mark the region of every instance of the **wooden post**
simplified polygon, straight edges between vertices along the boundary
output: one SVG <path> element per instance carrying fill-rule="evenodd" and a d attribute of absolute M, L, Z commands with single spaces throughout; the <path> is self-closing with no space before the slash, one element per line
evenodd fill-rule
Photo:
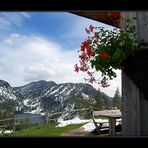
<path fill-rule="evenodd" d="M 109 135 L 111 136 L 115 136 L 116 134 L 116 118 L 114 118 L 110 117 L 109 120 Z"/>
<path fill-rule="evenodd" d="M 49 122 L 49 112 L 47 112 L 46 115 L 46 124 L 50 123 Z"/>
<path fill-rule="evenodd" d="M 83 113 L 83 119 L 86 119 L 84 118 L 85 116 L 85 112 L 84 107 L 82 111 Z"/>
<path fill-rule="evenodd" d="M 14 115 L 14 121 L 13 128 L 13 132 L 15 132 L 16 128 L 16 119 Z"/>

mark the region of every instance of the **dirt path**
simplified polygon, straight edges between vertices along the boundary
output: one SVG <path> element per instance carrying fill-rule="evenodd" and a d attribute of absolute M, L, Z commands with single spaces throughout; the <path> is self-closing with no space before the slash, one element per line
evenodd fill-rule
<path fill-rule="evenodd" d="M 85 131 L 83 127 L 80 127 L 80 128 L 72 130 L 72 131 L 62 134 L 62 136 L 94 136 L 94 135 L 90 133 L 92 132 Z"/>
<path fill-rule="evenodd" d="M 108 132 L 107 134 L 96 135 L 98 134 L 92 134 L 91 132 L 85 131 L 83 127 L 79 127 L 81 128 L 75 129 L 73 130 L 63 134 L 60 136 L 83 136 L 96 137 L 100 137 L 109 136 Z M 117 135 L 115 136 L 121 136 L 121 132 L 116 133 Z"/>

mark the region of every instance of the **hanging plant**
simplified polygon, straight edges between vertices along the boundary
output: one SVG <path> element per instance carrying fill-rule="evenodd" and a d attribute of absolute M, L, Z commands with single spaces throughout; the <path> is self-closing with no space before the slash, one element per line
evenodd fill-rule
<path fill-rule="evenodd" d="M 114 28 L 113 30 L 107 30 L 103 27 L 97 27 L 90 25 L 89 28 L 85 29 L 88 35 L 88 38 L 84 41 L 82 42 L 80 50 L 78 51 L 79 55 L 79 66 L 77 63 L 74 67 L 76 72 L 82 71 L 83 72 L 87 73 L 89 77 L 88 79 L 84 79 L 91 83 L 96 83 L 101 84 L 102 87 L 107 87 L 111 84 L 109 84 L 109 80 L 113 80 L 112 79 L 117 77 L 115 70 L 120 69 L 120 70 L 124 70 L 124 69 L 121 65 L 122 61 L 126 59 L 130 54 L 133 54 L 133 51 L 138 48 L 136 48 L 137 46 L 137 42 L 135 38 L 135 26 L 131 25 L 126 26 L 125 28 L 121 29 Z M 94 75 L 94 73 L 100 71 L 101 73 L 101 77 L 97 79 Z"/>

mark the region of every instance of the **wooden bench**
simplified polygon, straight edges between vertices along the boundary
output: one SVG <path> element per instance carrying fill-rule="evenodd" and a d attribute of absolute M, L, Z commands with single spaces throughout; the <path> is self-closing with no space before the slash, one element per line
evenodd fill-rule
<path fill-rule="evenodd" d="M 94 116 L 93 111 L 91 111 L 91 116 L 94 124 L 96 128 L 95 131 L 96 129 L 97 134 L 99 134 L 100 135 L 102 130 L 107 130 L 105 129 L 109 130 L 109 126 L 103 126 L 104 123 L 108 123 L 110 122 L 106 122 L 102 123 L 104 122 L 99 122 L 95 121 L 95 117 Z"/>
<path fill-rule="evenodd" d="M 94 115 L 94 111 L 92 109 L 91 114 L 92 118 L 94 125 L 95 125 L 97 134 L 99 134 L 99 135 L 103 132 L 104 133 L 105 132 L 106 133 L 110 131 L 110 135 L 112 135 L 112 132 L 111 134 L 112 130 L 110 129 L 111 127 L 110 128 L 111 124 L 110 122 L 98 122 L 95 120 L 95 116 L 101 116 L 99 115 Z M 114 129 L 115 127 L 115 131 L 120 131 L 121 129 L 121 124 L 117 125 L 115 125 Z M 108 126 L 103 126 L 103 124 L 106 124 L 104 123 L 108 123 Z M 117 122 L 121 122 L 119 119 Z M 113 132 L 113 135 L 115 135 L 115 132 Z"/>
<path fill-rule="evenodd" d="M 109 126 L 103 126 L 103 124 L 108 123 L 110 122 L 97 122 L 95 121 L 96 126 L 96 130 L 97 134 L 101 135 L 99 134 L 106 132 L 104 131 L 108 132 L 109 130 Z"/>

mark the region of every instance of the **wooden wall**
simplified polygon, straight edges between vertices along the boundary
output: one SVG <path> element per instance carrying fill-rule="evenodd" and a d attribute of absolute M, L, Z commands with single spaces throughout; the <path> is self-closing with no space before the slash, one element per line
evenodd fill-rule
<path fill-rule="evenodd" d="M 123 94 L 122 103 L 122 115 L 123 113 L 122 122 L 122 134 L 125 136 L 141 136 L 145 135 L 148 136 L 148 100 L 147 95 L 143 95 L 148 93 L 148 73 L 145 73 L 148 68 L 148 58 L 146 59 L 145 57 L 145 60 L 137 61 L 138 64 L 137 67 L 133 63 L 133 67 L 129 67 L 134 70 L 129 72 L 131 72 L 129 78 L 128 73 L 124 72 L 122 72 L 122 96 Z M 140 12 L 127 12 L 123 15 L 122 22 L 122 26 L 124 26 L 129 20 L 133 20 L 133 22 L 137 27 L 137 37 L 139 41 L 142 40 L 148 41 L 148 12 L 146 11 L 142 12 L 138 11 Z M 126 63 L 125 68 L 126 69 L 127 67 L 127 71 L 130 70 L 128 65 L 132 64 L 130 63 Z M 138 81 L 135 81 L 138 83 L 134 83 L 134 80 L 136 80 L 135 75 L 136 75 Z M 139 72 L 140 76 L 136 74 Z M 146 56 L 148 55 L 147 53 Z M 141 73 L 144 72 L 143 74 Z"/>
<path fill-rule="evenodd" d="M 123 72 L 122 73 L 122 135 L 127 136 L 136 136 L 140 135 L 140 92 L 139 90 L 129 77 Z"/>

